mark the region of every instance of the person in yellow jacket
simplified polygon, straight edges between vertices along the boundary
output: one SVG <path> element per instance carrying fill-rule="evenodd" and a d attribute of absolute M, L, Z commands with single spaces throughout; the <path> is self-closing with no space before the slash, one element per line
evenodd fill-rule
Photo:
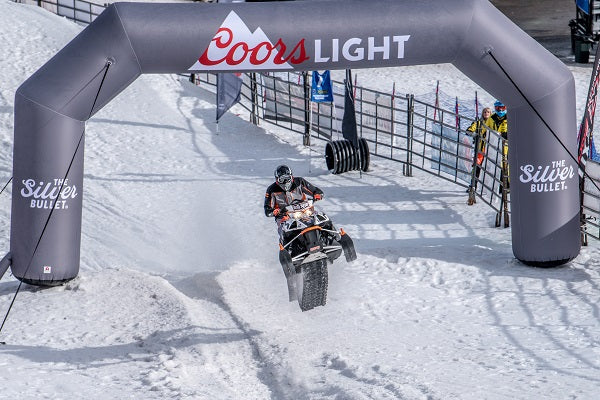
<path fill-rule="evenodd" d="M 481 170 L 481 166 L 485 155 L 486 147 L 487 128 L 493 126 L 493 122 L 491 119 L 492 111 L 490 107 L 485 107 L 482 111 L 480 119 L 473 122 L 467 129 L 467 134 L 474 138 L 476 146 L 475 150 L 477 154 L 475 170 L 475 175 L 477 179 L 474 183 L 474 189 L 476 189 Z"/>
<path fill-rule="evenodd" d="M 507 139 L 507 119 L 506 106 L 501 102 L 497 100 L 494 104 L 495 112 L 491 116 L 491 122 L 488 126 L 492 129 L 496 131 L 501 134 L 504 139 Z"/>
<path fill-rule="evenodd" d="M 503 157 L 501 177 L 502 182 L 504 175 L 504 171 L 506 171 L 507 189 L 510 187 L 509 177 L 508 162 L 508 152 L 507 133 L 508 129 L 507 124 L 507 119 L 506 106 L 498 100 L 494 103 L 495 113 L 491 117 L 492 124 L 488 126 L 499 133 L 500 133 L 504 140 L 502 149 Z M 498 192 L 502 193 L 503 186 L 501 184 Z"/>

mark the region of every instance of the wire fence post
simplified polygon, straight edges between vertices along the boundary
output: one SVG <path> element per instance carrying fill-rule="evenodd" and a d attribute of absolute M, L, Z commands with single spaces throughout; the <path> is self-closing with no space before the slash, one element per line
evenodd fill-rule
<path fill-rule="evenodd" d="M 280 114 L 278 104 L 279 106 L 279 102 L 277 90 L 277 83 L 275 77 L 273 80 L 273 98 L 274 114 L 276 123 L 280 123 L 279 118 Z"/>
<path fill-rule="evenodd" d="M 504 217 L 504 227 L 506 228 L 510 226 L 509 217 L 508 201 L 509 185 L 509 173 L 507 156 L 508 146 L 508 140 L 503 138 L 501 141 L 501 184 L 500 188 L 501 200 L 500 207 L 496 216 L 495 226 L 500 227 L 503 215 Z"/>
<path fill-rule="evenodd" d="M 412 162 L 413 140 L 414 116 L 414 95 L 410 94 L 406 96 L 407 100 L 407 149 L 406 162 L 403 167 L 403 175 L 408 177 L 412 176 Z"/>
<path fill-rule="evenodd" d="M 308 81 L 308 72 L 304 71 L 302 73 L 303 80 L 304 96 L 304 131 L 303 142 L 304 146 L 310 146 L 310 107 L 311 109 L 310 100 L 310 89 Z"/>
<path fill-rule="evenodd" d="M 508 199 L 508 195 L 510 190 L 509 183 L 509 169 L 507 156 L 508 150 L 508 140 L 503 138 L 502 143 L 502 168 L 503 176 L 502 180 L 503 188 L 502 192 L 503 202 L 504 225 L 505 228 L 508 228 L 510 224 L 509 219 Z"/>
<path fill-rule="evenodd" d="M 587 228 L 586 223 L 586 218 L 584 206 L 584 201 L 585 179 L 585 175 L 579 178 L 580 202 L 580 220 L 581 242 L 582 246 L 588 246 Z"/>
<path fill-rule="evenodd" d="M 379 95 L 377 92 L 375 95 L 375 111 L 374 109 L 375 125 L 375 153 L 378 154 L 378 149 L 379 137 L 378 132 L 379 134 L 379 130 L 378 128 L 379 124 L 378 103 Z"/>
<path fill-rule="evenodd" d="M 252 104 L 251 109 L 251 122 L 255 125 L 259 125 L 258 116 L 258 94 L 256 74 L 255 72 L 249 74 L 250 79 L 251 99 Z"/>
<path fill-rule="evenodd" d="M 357 101 L 356 96 L 356 89 L 357 91 L 356 82 L 356 77 L 355 79 L 354 92 L 355 114 L 359 107 L 357 106 L 360 106 L 360 120 L 359 127 L 360 129 L 358 133 L 361 138 L 363 135 L 363 130 L 364 122 L 363 117 L 364 113 L 363 102 L 363 88 L 361 85 L 360 90 L 360 101 Z M 377 154 L 377 144 L 376 142 L 375 149 L 375 154 Z"/>
<path fill-rule="evenodd" d="M 482 121 L 478 119 L 475 132 L 474 141 L 474 149 L 472 163 L 471 177 L 468 195 L 468 199 L 467 204 L 472 205 L 476 203 L 476 192 L 478 177 L 479 166 L 478 159 L 478 152 L 482 143 L 481 142 L 481 138 L 479 134 L 481 127 Z"/>
<path fill-rule="evenodd" d="M 585 210 L 584 206 L 585 184 L 585 173 L 582 173 L 579 178 L 580 210 L 580 222 L 581 242 L 582 246 L 588 246 L 588 240 L 586 220 Z M 580 169 L 584 172 L 586 164 L 585 160 L 586 160 L 585 154 L 582 154 Z M 588 149 L 591 144 L 590 135 L 589 133 L 585 140 L 585 144 Z"/>
<path fill-rule="evenodd" d="M 461 143 L 460 138 L 460 132 L 458 129 L 456 132 L 456 144 L 455 142 L 456 148 L 456 152 L 454 156 L 455 160 L 454 172 L 455 176 L 454 175 L 455 182 L 458 181 L 459 172 L 460 152 Z"/>
<path fill-rule="evenodd" d="M 391 99 L 390 122 L 390 159 L 394 160 L 393 159 L 393 154 L 395 143 L 395 82 L 394 82 Z"/>

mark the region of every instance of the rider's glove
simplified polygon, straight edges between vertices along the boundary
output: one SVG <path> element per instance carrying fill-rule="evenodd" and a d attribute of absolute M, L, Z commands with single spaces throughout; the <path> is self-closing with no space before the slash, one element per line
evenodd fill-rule
<path fill-rule="evenodd" d="M 320 194 L 315 194 L 313 197 L 314 201 L 317 201 L 322 199 L 322 195 Z"/>
<path fill-rule="evenodd" d="M 273 216 L 278 217 L 276 216 L 280 215 L 281 211 L 281 209 L 279 208 L 275 208 L 273 211 Z"/>

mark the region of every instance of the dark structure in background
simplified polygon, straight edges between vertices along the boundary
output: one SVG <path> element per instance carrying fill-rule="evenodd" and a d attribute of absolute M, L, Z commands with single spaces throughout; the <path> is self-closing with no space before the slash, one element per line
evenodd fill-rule
<path fill-rule="evenodd" d="M 600 37 L 600 2 L 593 0 L 575 0 L 575 18 L 569 21 L 569 25 L 571 32 L 571 48 L 575 56 L 575 61 L 579 63 L 587 63 L 589 60 L 590 48 L 597 42 Z"/>
<path fill-rule="evenodd" d="M 569 21 L 575 17 L 576 5 L 575 0 L 491 0 L 491 3 L 522 29 L 563 62 L 569 64 L 574 62 Z"/>

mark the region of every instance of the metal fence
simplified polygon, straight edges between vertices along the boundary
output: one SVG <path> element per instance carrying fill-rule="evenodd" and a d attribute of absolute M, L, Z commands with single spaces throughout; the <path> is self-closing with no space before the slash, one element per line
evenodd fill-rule
<path fill-rule="evenodd" d="M 403 175 L 411 176 L 413 167 L 457 184 L 466 189 L 471 187 L 470 199 L 479 198 L 496 212 L 496 226 L 500 226 L 503 217 L 507 227 L 509 219 L 508 204 L 510 195 L 508 188 L 502 188 L 501 171 L 506 165 L 502 150 L 507 142 L 496 132 L 489 129 L 485 139 L 485 154 L 478 177 L 475 168 L 477 157 L 474 140 L 466 130 L 475 120 L 418 100 L 412 95 L 398 96 L 361 87 L 356 87 L 355 107 L 358 135 L 368 143 L 370 155 L 402 163 Z M 263 74 L 250 73 L 244 76 L 240 104 L 250 113 L 252 121 L 257 124 L 262 120 L 303 135 L 305 144 L 310 144 L 312 139 L 330 141 L 341 135 L 341 123 L 344 110 L 344 102 L 318 103 L 309 102 L 309 93 L 306 82 L 310 80 L 310 73 L 287 73 Z M 190 80 L 209 90 L 216 91 L 216 75 L 211 73 L 196 73 Z M 343 99 L 344 83 L 332 80 L 334 99 Z"/>
<path fill-rule="evenodd" d="M 581 202 L 582 206 L 581 210 L 582 240 L 583 244 L 587 244 L 587 238 L 590 237 L 600 241 L 600 192 L 597 187 L 600 187 L 600 164 L 592 161 L 586 161 L 585 171 L 589 177 L 581 180 Z"/>
<path fill-rule="evenodd" d="M 107 3 L 99 4 L 82 0 L 19 0 L 16 2 L 27 4 L 34 4 L 60 16 L 62 16 L 81 24 L 86 25 L 92 22 L 108 5 Z"/>

